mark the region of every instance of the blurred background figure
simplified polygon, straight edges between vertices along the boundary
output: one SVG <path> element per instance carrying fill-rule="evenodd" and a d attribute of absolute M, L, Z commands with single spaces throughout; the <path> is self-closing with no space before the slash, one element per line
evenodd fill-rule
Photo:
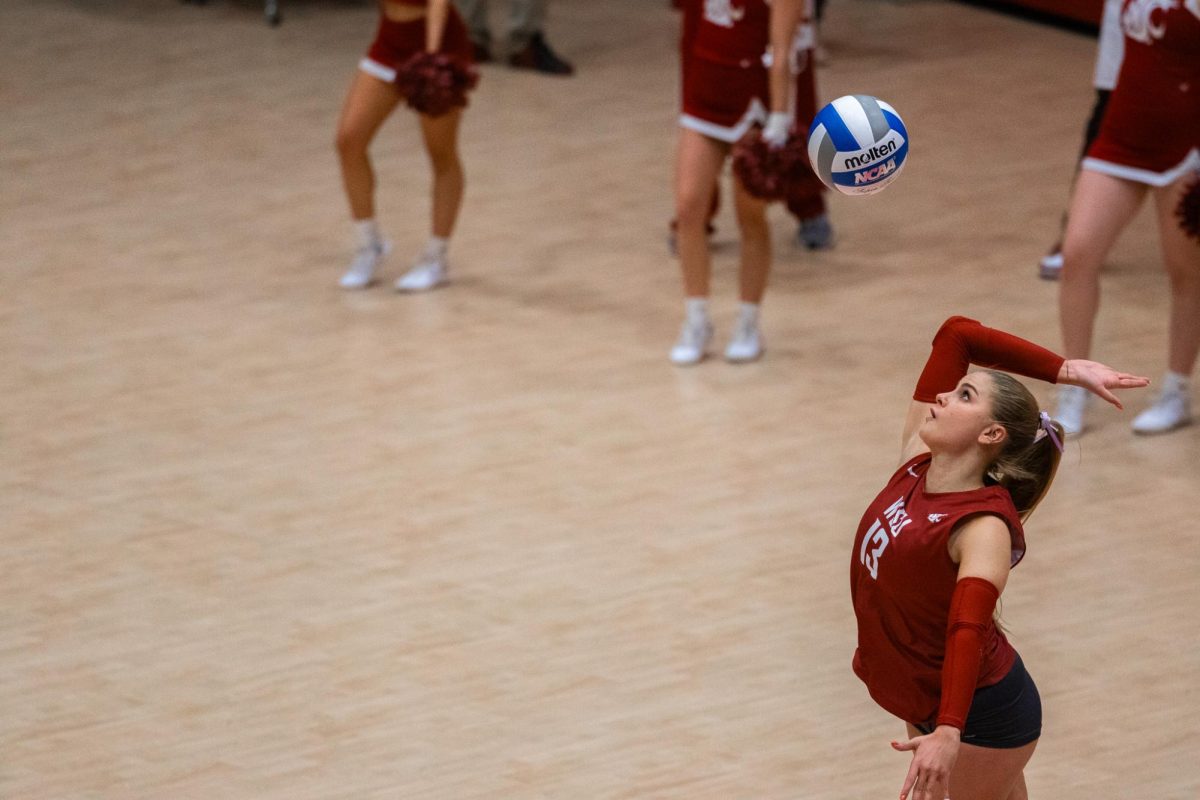
<path fill-rule="evenodd" d="M 1091 113 L 1085 127 L 1084 142 L 1079 159 L 1084 157 L 1099 133 L 1100 125 L 1113 88 L 1116 83 L 1123 56 L 1124 48 L 1120 19 L 1123 0 L 1105 0 L 1094 70 L 1095 99 Z M 1064 213 L 1060 225 L 1059 237 L 1039 262 L 1039 276 L 1047 280 L 1058 280 L 1063 264 L 1062 239 L 1068 216 Z"/>
<path fill-rule="evenodd" d="M 507 28 L 507 56 L 509 65 L 516 68 L 529 69 L 551 75 L 572 75 L 575 67 L 552 50 L 545 38 L 544 29 L 547 0 L 508 0 L 509 12 Z M 476 62 L 487 63 L 494 61 L 493 44 L 488 16 L 489 0 L 454 0 L 465 19 L 474 48 Z"/>
<path fill-rule="evenodd" d="M 1059 296 L 1060 319 L 1066 358 L 1087 358 L 1091 351 L 1094 325 L 1100 298 L 1099 273 L 1102 262 L 1147 195 L 1153 197 L 1161 249 L 1169 279 L 1171 297 L 1167 369 L 1155 402 L 1132 421 L 1133 431 L 1144 434 L 1167 432 L 1191 422 L 1189 382 L 1200 348 L 1200 242 L 1186 234 L 1177 210 L 1200 162 L 1200 0 L 1187 0 L 1186 4 L 1167 6 L 1157 0 L 1127 0 L 1121 15 L 1125 55 L 1096 139 L 1089 148 L 1076 182 L 1063 242 L 1063 268 Z M 1069 385 L 1060 390 L 1055 416 L 1070 434 L 1083 432 L 1087 393 Z"/>
<path fill-rule="evenodd" d="M 368 150 L 378 130 L 403 98 L 395 83 L 398 69 L 416 52 L 444 53 L 469 66 L 473 53 L 464 23 L 448 0 L 379 0 L 380 19 L 377 33 L 357 72 L 343 106 L 337 128 L 336 141 L 344 187 L 354 223 L 358 250 L 339 283 L 344 289 L 362 289 L 374 284 L 377 267 L 390 246 L 381 235 L 375 208 L 375 176 Z M 431 237 L 413 267 L 394 284 L 398 291 L 425 291 L 448 281 L 447 247 L 461 205 L 465 181 L 458 150 L 458 131 L 462 108 L 437 116 L 419 114 L 423 142 L 433 170 Z"/>
<path fill-rule="evenodd" d="M 804 17 L 797 29 L 790 56 L 790 63 L 795 85 L 793 113 L 795 129 L 802 132 L 807 130 L 818 109 L 818 96 L 816 83 L 817 47 L 816 25 L 813 18 L 814 6 L 810 0 L 806 4 Z M 793 183 L 786 199 L 787 208 L 797 222 L 796 244 L 811 250 L 830 249 L 834 243 L 833 230 L 824 200 L 826 188 L 814 174 L 807 180 Z M 686 85 L 692 42 L 700 16 L 701 0 L 672 0 L 671 5 L 678 10 L 684 11 L 681 40 L 681 85 Z M 706 231 L 710 237 L 716 230 L 714 220 L 720 208 L 720 189 L 718 183 L 714 183 Z M 670 252 L 677 255 L 677 221 L 671 220 L 668 240 Z M 689 12 L 686 7 L 690 4 L 694 7 Z"/>
<path fill-rule="evenodd" d="M 669 358 L 676 365 L 693 365 L 704 359 L 713 331 L 708 305 L 711 264 L 707 235 L 715 185 L 733 144 L 760 124 L 764 141 L 780 147 L 786 140 L 793 121 L 789 110 L 791 81 L 789 59 L 770 55 L 790 53 L 804 0 L 749 0 L 736 8 L 730 0 L 685 0 L 681 50 L 683 85 L 676 176 L 676 238 L 685 292 L 685 320 Z M 739 314 L 724 356 L 730 362 L 749 362 L 760 357 L 765 347 L 760 328 L 759 312 L 771 264 L 771 242 L 765 202 L 751 195 L 735 175 L 734 201 L 741 241 L 739 272 Z"/>
<path fill-rule="evenodd" d="M 824 3 L 818 3 L 816 8 L 810 0 L 806 3 L 805 20 L 798 26 L 790 57 L 795 82 L 794 113 L 796 131 L 806 133 L 819 107 L 816 74 L 818 45 L 816 15 Z M 806 180 L 794 182 L 786 200 L 787 209 L 798 222 L 796 237 L 797 244 L 811 250 L 830 249 L 834 243 L 834 235 L 824 199 L 826 188 L 814 173 Z"/>

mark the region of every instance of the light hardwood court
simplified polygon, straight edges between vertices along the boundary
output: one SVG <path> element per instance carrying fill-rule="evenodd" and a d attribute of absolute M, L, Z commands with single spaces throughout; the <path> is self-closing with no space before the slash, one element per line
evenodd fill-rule
<path fill-rule="evenodd" d="M 838 248 L 818 255 L 794 250 L 785 214 L 773 209 L 778 260 L 764 315 L 769 351 L 759 364 L 673 369 L 665 358 L 682 314 L 677 266 L 665 251 L 676 113 L 678 21 L 665 0 L 562 0 L 551 4 L 550 40 L 579 66 L 569 81 L 487 66 L 463 126 L 468 198 L 451 254 L 456 283 L 424 297 L 336 289 L 351 243 L 332 145 L 335 114 L 375 22 L 370 3 L 296 0 L 273 31 L 252 0 L 213 0 L 205 7 L 144 0 L 3 0 L 0 18 L 0 796 L 8 800 L 404 798 L 412 800 L 847 799 L 896 797 L 908 760 L 887 746 L 904 728 L 875 707 L 848 667 L 855 637 L 847 587 L 849 545 L 859 515 L 894 467 L 900 421 L 934 329 L 950 313 L 966 313 L 1057 347 L 1056 287 L 1035 278 L 1036 261 L 1055 234 L 1090 100 L 1093 39 L 949 2 L 833 1 L 827 18 L 822 94 L 875 93 L 904 115 L 914 142 L 905 174 L 877 198 L 832 198 Z M 1029 524 L 1030 553 L 1005 592 L 1004 617 L 1045 699 L 1046 729 L 1027 776 L 1038 800 L 1196 800 L 1200 662 L 1199 427 L 1161 438 L 1134 438 L 1127 426 L 1149 395 L 1129 396 L 1130 414 L 1096 408 L 1093 431 L 1070 447 L 1054 491 Z M 1138 217 L 1106 269 L 1097 356 L 1158 379 L 1164 364 L 1167 292 L 1150 217 Z M 427 173 L 413 118 L 399 113 L 376 144 L 382 224 L 397 246 L 383 277 L 397 277 L 424 241 Z M 721 345 L 734 315 L 735 226 L 728 205 L 717 222 L 715 301 Z"/>

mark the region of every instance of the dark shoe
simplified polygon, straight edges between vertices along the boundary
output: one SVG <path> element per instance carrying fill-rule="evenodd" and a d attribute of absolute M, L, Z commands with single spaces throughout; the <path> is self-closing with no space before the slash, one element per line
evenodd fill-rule
<path fill-rule="evenodd" d="M 533 70 L 547 74 L 568 76 L 574 74 L 574 67 L 552 51 L 540 32 L 534 34 L 527 46 L 509 57 L 509 64 L 513 67 Z"/>
<path fill-rule="evenodd" d="M 797 243 L 811 250 L 823 250 L 832 249 L 834 242 L 834 236 L 831 223 L 826 213 L 813 217 L 800 220 L 797 235 Z"/>
<path fill-rule="evenodd" d="M 489 46 L 484 44 L 473 43 L 473 56 L 474 62 L 479 64 L 492 63 L 494 59 Z"/>

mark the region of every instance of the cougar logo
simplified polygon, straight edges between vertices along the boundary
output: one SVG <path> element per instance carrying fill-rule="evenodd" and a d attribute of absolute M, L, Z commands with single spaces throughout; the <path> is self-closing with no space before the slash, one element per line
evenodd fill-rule
<path fill-rule="evenodd" d="M 932 513 L 928 514 L 927 518 L 930 523 L 936 523 L 947 517 L 949 515 L 942 513 Z"/>
<path fill-rule="evenodd" d="M 1176 0 L 1132 0 L 1123 12 L 1121 20 L 1124 32 L 1131 38 L 1143 44 L 1152 45 L 1155 39 L 1161 39 L 1165 33 L 1165 25 L 1160 21 L 1156 23 L 1153 17 L 1155 11 L 1169 11 L 1179 6 Z"/>
<path fill-rule="evenodd" d="M 731 28 L 745 16 L 745 7 L 734 8 L 731 0 L 705 0 L 704 13 L 704 19 L 720 27 Z"/>

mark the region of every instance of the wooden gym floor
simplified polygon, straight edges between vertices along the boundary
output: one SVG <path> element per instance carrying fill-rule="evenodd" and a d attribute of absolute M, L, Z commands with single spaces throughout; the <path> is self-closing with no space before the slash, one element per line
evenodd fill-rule
<path fill-rule="evenodd" d="M 901 111 L 914 138 L 907 172 L 880 197 L 831 199 L 839 246 L 819 255 L 794 249 L 786 215 L 774 208 L 777 267 L 764 311 L 769 354 L 757 365 L 672 369 L 665 357 L 682 313 L 677 265 L 665 253 L 677 101 L 677 19 L 664 0 L 561 0 L 551 5 L 550 41 L 580 68 L 569 81 L 486 67 L 463 129 L 469 191 L 453 249 L 454 286 L 422 297 L 335 289 L 351 245 L 331 139 L 343 93 L 374 28 L 373 7 L 359 2 L 287 2 L 283 27 L 269 30 L 252 0 L 213 0 L 205 7 L 147 0 L 8 0 L 0 5 L 0 750 L 0 798 L 42 798 L 523 798 L 889 798 L 898 792 L 908 759 L 887 746 L 904 728 L 873 705 L 848 667 L 855 637 L 846 577 L 857 517 L 894 467 L 899 423 L 934 329 L 950 313 L 966 313 L 1057 347 L 1056 288 L 1035 278 L 1035 263 L 1056 232 L 1091 94 L 1092 39 L 948 2 L 833 1 L 827 14 L 822 94 L 876 93 Z M 1029 529 L 1030 553 L 1005 592 L 1004 617 L 1045 699 L 1046 733 L 1026 775 L 1034 798 L 1194 800 L 1200 793 L 1197 763 L 1200 428 L 1143 440 L 1127 429 L 1145 394 L 1125 414 L 1099 407 Z M 1096 357 L 1159 378 L 1165 361 L 1166 288 L 1150 218 L 1143 214 L 1120 242 L 1106 275 Z M 382 225 L 398 245 L 383 274 L 390 283 L 423 243 L 428 175 L 412 116 L 398 113 L 376 144 Z M 735 226 L 727 206 L 717 223 L 714 301 L 722 346 L 734 311 Z"/>

